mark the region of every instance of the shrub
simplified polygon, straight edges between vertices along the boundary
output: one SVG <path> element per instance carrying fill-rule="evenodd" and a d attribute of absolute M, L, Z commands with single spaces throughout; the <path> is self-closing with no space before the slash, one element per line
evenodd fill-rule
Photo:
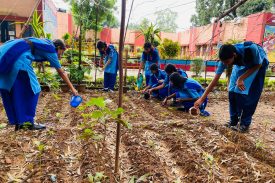
<path fill-rule="evenodd" d="M 174 42 L 174 41 L 168 39 L 164 39 L 162 43 L 159 48 L 160 50 L 161 56 L 165 59 L 170 59 L 175 57 L 178 56 L 178 55 L 180 51 L 180 46 L 178 42 Z"/>
<path fill-rule="evenodd" d="M 198 58 L 193 60 L 192 59 L 191 66 L 191 71 L 194 72 L 194 73 L 196 77 L 200 76 L 200 75 L 203 70 L 203 65 L 204 63 L 202 59 Z"/>

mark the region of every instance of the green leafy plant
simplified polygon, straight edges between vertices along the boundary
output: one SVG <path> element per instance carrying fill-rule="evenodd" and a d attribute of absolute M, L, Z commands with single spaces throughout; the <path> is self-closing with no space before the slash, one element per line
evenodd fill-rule
<path fill-rule="evenodd" d="M 52 39 L 52 34 L 50 33 L 46 33 L 46 38 L 48 39 Z"/>
<path fill-rule="evenodd" d="M 121 123 L 121 124 L 129 129 L 131 129 L 131 124 L 130 124 L 126 121 L 119 118 L 118 117 L 125 111 L 121 108 L 111 109 L 107 106 L 108 101 L 101 97 L 97 97 L 99 98 L 91 98 L 89 101 L 82 105 L 78 108 L 81 112 L 81 116 L 83 117 L 83 121 L 80 125 L 81 130 L 80 139 L 85 140 L 85 142 L 91 142 L 92 145 L 99 155 L 100 154 L 106 149 L 104 148 L 99 148 L 97 144 L 98 141 L 106 141 L 107 131 L 107 126 L 108 122 L 114 121 L 117 123 Z M 96 128 L 100 128 L 104 129 L 102 134 L 95 131 Z M 100 156 L 97 160 L 99 165 L 100 163 L 101 165 L 102 159 Z M 86 111 L 90 111 L 92 110 L 86 110 L 91 108 L 93 109 L 92 112 L 87 112 L 86 114 Z"/>
<path fill-rule="evenodd" d="M 37 140 L 33 141 L 33 143 L 36 149 L 39 151 L 38 156 L 40 160 L 39 161 L 40 168 L 41 168 L 42 162 L 42 156 L 46 148 L 46 145 L 39 141 L 35 141 Z"/>
<path fill-rule="evenodd" d="M 195 77 L 199 77 L 201 73 L 203 70 L 203 65 L 204 63 L 202 59 L 198 58 L 193 60 L 192 59 L 191 66 L 191 71 L 194 72 L 195 76 Z"/>
<path fill-rule="evenodd" d="M 8 125 L 5 123 L 0 123 L 0 129 L 2 129 L 6 127 Z"/>
<path fill-rule="evenodd" d="M 214 170 L 216 163 L 216 161 L 214 157 L 210 154 L 206 152 L 203 153 L 203 158 L 205 162 L 206 166 L 207 164 L 208 174 L 209 172 L 208 177 L 208 182 L 211 182 L 213 180 L 214 176 Z"/>
<path fill-rule="evenodd" d="M 101 172 L 97 172 L 94 174 L 96 175 L 88 174 L 88 182 L 91 183 L 101 183 L 103 181 L 107 181 L 105 180 L 109 178 L 103 174 L 105 173 Z"/>
<path fill-rule="evenodd" d="M 71 81 L 75 83 L 79 83 L 83 81 L 84 79 L 84 75 L 86 70 L 87 72 L 87 68 L 83 67 L 78 67 L 78 65 L 73 63 L 74 64 L 71 64 L 68 68 L 70 74 L 69 77 Z"/>
<path fill-rule="evenodd" d="M 41 15 L 38 15 L 38 14 L 37 10 L 35 10 L 32 17 L 32 22 L 31 20 L 30 24 L 32 27 L 34 34 L 35 37 L 42 38 L 46 38 L 47 36 L 45 32 L 44 31 L 44 27 L 43 29 L 44 22 L 41 22 Z"/>
<path fill-rule="evenodd" d="M 23 129 L 25 130 L 29 129 L 32 125 L 32 123 L 30 122 L 25 122 L 23 125 Z"/>
<path fill-rule="evenodd" d="M 60 83 L 57 79 L 54 74 L 53 74 L 49 71 L 46 70 L 44 73 L 37 73 L 38 80 L 40 83 L 40 84 L 48 86 L 51 90 L 55 92 L 58 91 L 59 91 L 60 87 Z"/>
<path fill-rule="evenodd" d="M 86 104 L 82 105 L 79 109 L 83 111 L 87 108 L 92 107 L 97 109 L 94 110 L 90 113 L 82 113 L 82 117 L 84 118 L 84 124 L 82 124 L 82 127 L 84 127 L 83 134 L 85 134 L 81 137 L 88 137 L 93 139 L 96 134 L 93 130 L 93 127 L 98 124 L 103 126 L 106 133 L 106 123 L 111 120 L 115 120 L 117 122 L 130 129 L 131 125 L 127 122 L 118 118 L 118 116 L 122 114 L 125 111 L 121 108 L 118 108 L 114 110 L 112 110 L 107 106 L 105 101 L 104 98 L 101 97 L 97 98 L 93 98 L 89 100 Z M 104 136 L 104 140 L 106 136 L 106 134 L 105 133 Z"/>
<path fill-rule="evenodd" d="M 65 33 L 62 37 L 62 38 L 65 42 L 69 40 L 71 36 L 69 33 Z"/>
<path fill-rule="evenodd" d="M 139 29 L 141 33 L 135 38 L 138 38 L 143 35 L 145 39 L 145 42 L 149 42 L 153 44 L 155 45 L 153 46 L 159 46 L 154 44 L 155 42 L 156 44 L 157 39 L 161 40 L 160 34 L 160 30 L 159 28 L 155 28 L 157 27 L 151 23 L 148 27 L 142 27 Z"/>
<path fill-rule="evenodd" d="M 162 43 L 159 48 L 160 50 L 161 56 L 165 59 L 170 59 L 175 57 L 178 56 L 178 55 L 180 51 L 180 46 L 178 42 L 174 42 L 174 41 L 168 39 L 164 39 Z"/>

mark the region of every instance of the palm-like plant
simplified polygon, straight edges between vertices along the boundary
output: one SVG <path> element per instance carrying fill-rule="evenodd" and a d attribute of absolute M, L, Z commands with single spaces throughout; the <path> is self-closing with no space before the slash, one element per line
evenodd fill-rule
<path fill-rule="evenodd" d="M 43 28 L 44 22 L 39 21 L 41 20 L 41 15 L 38 15 L 38 14 L 37 10 L 36 10 L 33 15 L 32 20 L 30 23 L 30 25 L 31 25 L 34 32 L 34 36 L 40 38 L 44 38 L 48 37 L 46 33 L 45 33 Z"/>
<path fill-rule="evenodd" d="M 146 42 L 154 43 L 157 39 L 161 40 L 159 33 L 160 35 L 160 30 L 159 28 L 155 28 L 157 27 L 151 23 L 148 27 L 142 28 L 139 29 L 141 33 L 135 38 L 137 38 L 141 36 L 142 35 L 143 35 L 145 39 L 145 43 Z"/>

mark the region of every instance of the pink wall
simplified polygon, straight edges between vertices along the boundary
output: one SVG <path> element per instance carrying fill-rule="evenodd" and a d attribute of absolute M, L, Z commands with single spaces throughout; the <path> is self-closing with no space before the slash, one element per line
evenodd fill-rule
<path fill-rule="evenodd" d="M 223 22 L 221 26 L 220 23 L 218 25 L 210 24 L 205 26 L 199 27 L 192 27 L 188 30 L 177 33 L 169 33 L 161 32 L 160 35 L 162 39 L 167 38 L 179 42 L 181 46 L 189 46 L 189 51 L 193 57 L 198 45 L 208 45 L 212 37 L 214 30 L 214 38 L 212 43 L 216 44 L 220 41 L 225 42 L 230 39 L 245 40 L 255 41 L 253 42 L 261 43 L 263 38 L 265 23 L 271 23 L 275 24 L 275 21 L 273 23 L 270 19 L 275 20 L 275 16 L 272 18 L 272 13 L 259 13 L 245 17 L 238 21 L 231 21 Z M 119 41 L 119 29 L 112 29 L 106 28 L 102 30 L 100 35 L 101 39 L 109 43 L 113 43 L 117 44 Z M 137 37 L 140 33 L 138 31 L 134 31 L 130 30 L 132 31 L 128 31 L 126 38 L 126 44 L 130 44 L 134 45 L 138 47 L 142 47 L 144 43 L 144 36 Z"/>
<path fill-rule="evenodd" d="M 173 41 L 178 41 L 178 34 L 176 33 L 170 33 L 164 32 L 160 32 L 161 41 L 162 40 L 166 39 L 164 38 L 172 40 Z"/>
<path fill-rule="evenodd" d="M 100 38 L 103 42 L 104 41 L 109 44 L 111 43 L 112 31 L 110 28 L 103 28 L 103 29 L 100 34 Z"/>
<path fill-rule="evenodd" d="M 62 37 L 64 34 L 69 32 L 69 28 L 68 13 L 61 12 L 57 12 L 57 21 L 58 25 L 57 34 L 57 38 L 62 38 Z"/>
<path fill-rule="evenodd" d="M 246 35 L 246 40 L 253 41 L 257 43 L 261 44 L 263 38 L 265 23 L 267 19 L 267 13 L 257 13 L 259 14 L 255 14 L 248 16 L 248 25 Z"/>
<path fill-rule="evenodd" d="M 180 44 L 180 45 L 184 46 L 189 45 L 191 33 L 191 30 L 185 30 L 187 31 L 179 32 L 178 35 L 178 40 Z"/>
<path fill-rule="evenodd" d="M 144 36 L 143 35 L 139 36 L 140 34 L 139 30 L 138 32 L 137 30 L 135 33 L 135 39 L 136 37 L 135 42 L 135 46 L 142 47 L 143 47 L 145 40 Z"/>
<path fill-rule="evenodd" d="M 68 33 L 72 35 L 73 33 L 73 19 L 72 14 L 68 13 Z"/>

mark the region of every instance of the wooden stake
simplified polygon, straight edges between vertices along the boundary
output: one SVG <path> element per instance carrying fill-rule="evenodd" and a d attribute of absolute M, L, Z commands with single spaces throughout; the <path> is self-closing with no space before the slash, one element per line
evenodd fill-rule
<path fill-rule="evenodd" d="M 124 42 L 125 24 L 125 18 L 126 4 L 126 0 L 122 0 L 122 6 L 121 11 L 122 9 L 121 18 L 120 34 L 119 45 L 119 96 L 118 107 L 122 107 L 122 103 L 123 87 L 123 52 Z M 121 128 L 121 124 L 119 123 L 117 123 L 117 131 L 116 142 L 116 146 L 115 165 L 115 174 L 118 174 L 119 168 L 119 154 L 120 142 Z M 119 118 L 118 120 L 122 119 L 120 114 L 118 117 Z"/>

